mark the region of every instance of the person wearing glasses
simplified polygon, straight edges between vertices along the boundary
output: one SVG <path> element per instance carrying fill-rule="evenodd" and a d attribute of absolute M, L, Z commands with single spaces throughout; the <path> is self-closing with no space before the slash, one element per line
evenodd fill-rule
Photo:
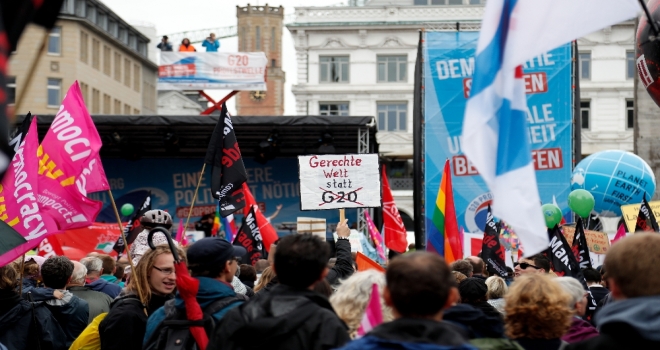
<path fill-rule="evenodd" d="M 169 300 L 173 299 L 176 286 L 176 276 L 174 268 L 174 258 L 170 249 L 167 245 L 159 245 L 153 250 L 148 250 L 138 262 L 124 290 L 111 304 L 109 313 L 99 325 L 99 334 L 101 342 L 101 350 L 141 350 L 147 324 L 147 318 L 153 314 Z M 185 262 L 185 253 L 179 249 L 178 254 Z"/>
<path fill-rule="evenodd" d="M 537 254 L 527 258 L 522 258 L 514 264 L 515 270 L 514 268 L 516 278 L 526 274 L 545 274 L 549 273 L 550 269 L 550 262 L 543 254 Z"/>
<path fill-rule="evenodd" d="M 203 311 L 216 310 L 211 313 L 216 325 L 228 311 L 244 303 L 248 298 L 241 294 L 237 294 L 231 284 L 233 280 L 240 263 L 240 258 L 248 253 L 243 247 L 233 245 L 224 239 L 217 237 L 206 237 L 196 242 L 187 249 L 188 267 L 192 277 L 200 281 L 196 299 Z M 177 315 L 186 315 L 185 303 L 177 292 L 176 298 L 159 309 L 149 318 L 144 339 L 144 346 L 161 343 L 166 339 L 159 339 L 164 321 L 178 320 Z"/>

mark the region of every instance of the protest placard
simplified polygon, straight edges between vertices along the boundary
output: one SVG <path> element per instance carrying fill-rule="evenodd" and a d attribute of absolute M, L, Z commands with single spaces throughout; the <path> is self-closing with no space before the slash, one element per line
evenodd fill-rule
<path fill-rule="evenodd" d="M 629 205 L 622 205 L 621 208 L 622 213 L 628 232 L 635 232 L 636 223 L 641 204 L 633 204 Z M 660 201 L 650 201 L 649 205 L 654 214 L 656 218 L 660 218 Z"/>
<path fill-rule="evenodd" d="M 607 234 L 603 232 L 598 231 L 584 230 L 585 235 L 590 252 L 596 254 L 606 254 L 606 253 L 610 246 L 610 242 Z M 570 245 L 573 241 L 573 237 L 575 233 L 575 227 L 571 226 L 562 226 L 563 233 L 567 241 Z"/>
<path fill-rule="evenodd" d="M 369 207 L 381 207 L 381 189 L 378 158 L 378 154 L 348 154 L 346 155 L 324 155 L 298 156 L 299 166 L 301 210 L 316 210 Z"/>

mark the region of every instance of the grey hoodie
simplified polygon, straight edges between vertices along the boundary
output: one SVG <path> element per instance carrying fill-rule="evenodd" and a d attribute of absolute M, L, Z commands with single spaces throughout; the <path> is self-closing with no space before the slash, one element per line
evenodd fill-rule
<path fill-rule="evenodd" d="M 660 342 L 660 296 L 651 296 L 647 297 L 639 297 L 612 302 L 603 307 L 596 315 L 595 322 L 600 332 L 609 325 L 616 323 L 622 323 L 627 324 L 638 331 L 639 335 L 651 341 Z"/>

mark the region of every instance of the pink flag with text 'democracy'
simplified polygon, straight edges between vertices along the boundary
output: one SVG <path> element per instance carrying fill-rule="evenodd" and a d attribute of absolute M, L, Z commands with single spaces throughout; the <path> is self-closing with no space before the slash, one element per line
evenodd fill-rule
<path fill-rule="evenodd" d="M 37 156 L 39 160 L 39 204 L 44 212 L 53 218 L 57 224 L 58 230 L 63 230 L 84 227 L 92 224 L 102 206 L 101 202 L 91 200 L 86 196 L 90 192 L 110 189 L 99 156 L 99 151 L 102 145 L 100 137 L 84 103 L 77 80 L 70 88 L 64 98 L 63 102 L 37 152 Z"/>
<path fill-rule="evenodd" d="M 370 299 L 357 332 L 356 339 L 360 338 L 364 336 L 374 328 L 383 323 L 383 318 L 381 305 L 380 296 L 378 285 L 374 283 L 372 286 L 372 290 Z"/>
<path fill-rule="evenodd" d="M 0 219 L 6 223 L 24 237 L 28 241 L 0 257 L 0 266 L 4 266 L 38 245 L 47 236 L 57 231 L 57 227 L 51 218 L 42 214 L 37 200 L 38 180 L 38 161 L 35 156 L 38 146 L 37 119 L 35 116 L 32 121 L 27 134 L 22 141 L 10 163 L 5 176 L 0 186 Z"/>

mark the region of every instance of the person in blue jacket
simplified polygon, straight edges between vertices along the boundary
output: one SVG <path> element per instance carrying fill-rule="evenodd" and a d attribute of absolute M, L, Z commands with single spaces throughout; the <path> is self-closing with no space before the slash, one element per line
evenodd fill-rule
<path fill-rule="evenodd" d="M 202 46 L 206 48 L 206 52 L 217 52 L 220 47 L 219 39 L 218 41 L 214 33 L 210 33 L 210 36 L 206 38 L 202 44 Z"/>
<path fill-rule="evenodd" d="M 353 350 L 399 349 L 412 350 L 477 350 L 469 342 L 467 334 L 458 326 L 443 320 L 443 311 L 456 302 L 459 297 L 454 278 L 449 267 L 440 256 L 426 252 L 415 252 L 398 256 L 390 262 L 386 274 L 386 286 L 383 295 L 386 304 L 392 307 L 395 320 L 377 326 L 363 337 L 348 344 L 340 349 Z"/>

